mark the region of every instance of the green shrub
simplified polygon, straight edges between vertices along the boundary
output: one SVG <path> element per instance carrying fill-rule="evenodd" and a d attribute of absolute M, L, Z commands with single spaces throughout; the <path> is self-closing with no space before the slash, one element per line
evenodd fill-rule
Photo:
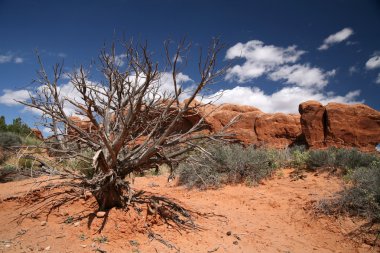
<path fill-rule="evenodd" d="M 18 162 L 19 167 L 21 168 L 25 168 L 29 169 L 33 167 L 37 162 L 37 164 L 39 163 L 32 159 L 22 158 L 20 158 Z"/>
<path fill-rule="evenodd" d="M 17 134 L 8 132 L 0 132 L 0 146 L 2 147 L 6 147 L 17 146 L 22 144 L 22 140 Z"/>
<path fill-rule="evenodd" d="M 179 165 L 179 184 L 185 185 L 189 188 L 195 187 L 200 189 L 215 188 L 228 183 L 239 183 L 244 182 L 250 185 L 254 185 L 258 183 L 263 179 L 271 175 L 273 171 L 283 163 L 285 155 L 281 156 L 279 151 L 264 149 L 256 149 L 252 146 L 246 148 L 238 144 L 226 145 L 214 143 L 210 145 L 202 152 L 200 151 L 196 152 L 185 161 Z"/>
<path fill-rule="evenodd" d="M 380 161 L 374 161 L 367 167 L 363 167 L 351 170 L 347 177 L 349 181 L 347 187 L 341 192 L 337 198 L 330 200 L 324 200 L 320 202 L 319 208 L 324 212 L 330 213 L 345 212 L 354 215 L 362 216 L 374 221 L 380 222 Z"/>
<path fill-rule="evenodd" d="M 307 160 L 307 166 L 309 169 L 326 168 L 330 168 L 334 167 L 335 163 L 335 159 L 333 150 L 332 149 L 329 149 L 325 150 L 313 150 L 309 151 L 309 156 Z"/>
<path fill-rule="evenodd" d="M 68 160 L 67 160 L 65 165 L 74 170 L 76 170 L 80 172 L 89 178 L 92 178 L 94 174 L 94 169 L 92 165 L 92 161 L 90 159 L 86 159 L 82 157 L 75 157 L 77 158 L 72 158 Z M 81 152 L 81 155 L 85 157 L 92 158 L 94 154 L 95 153 L 91 150 L 85 150 Z"/>
<path fill-rule="evenodd" d="M 331 148 L 324 150 L 313 150 L 309 151 L 309 156 L 307 162 L 308 169 L 329 168 L 342 169 L 344 174 L 346 174 L 348 170 L 354 170 L 358 168 L 364 167 L 368 167 L 372 162 L 380 160 L 378 155 L 370 153 L 361 152 L 356 149 L 344 149 Z"/>
<path fill-rule="evenodd" d="M 310 156 L 308 151 L 306 150 L 305 146 L 297 146 L 290 149 L 291 156 L 291 166 L 297 169 L 305 169 L 307 166 L 308 161 Z"/>
<path fill-rule="evenodd" d="M 34 137 L 30 136 L 27 136 L 22 138 L 22 143 L 27 146 L 38 146 L 42 144 L 42 141 Z"/>

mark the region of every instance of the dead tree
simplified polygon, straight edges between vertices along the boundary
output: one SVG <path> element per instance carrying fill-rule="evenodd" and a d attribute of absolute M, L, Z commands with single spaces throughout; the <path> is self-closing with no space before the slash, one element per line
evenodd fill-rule
<path fill-rule="evenodd" d="M 52 79 L 48 74 L 39 58 L 40 68 L 38 75 L 39 88 L 30 95 L 30 101 L 20 103 L 42 112 L 45 126 L 50 127 L 55 136 L 53 145 L 46 143 L 52 154 L 62 159 L 76 157 L 81 159 L 92 160 L 95 172 L 93 177 L 89 179 L 74 171 L 64 170 L 66 178 L 73 178 L 80 187 L 89 189 L 97 199 L 100 211 L 116 207 L 124 207 L 129 200 L 125 197 L 130 188 L 123 178 L 131 172 L 143 170 L 185 154 L 196 146 L 195 142 L 208 138 L 224 138 L 224 131 L 211 134 L 205 134 L 197 131 L 203 127 L 203 118 L 189 129 L 178 129 L 178 125 L 185 115 L 196 113 L 204 105 L 193 102 L 204 87 L 217 81 L 225 72 L 225 68 L 217 69 L 217 58 L 222 48 L 221 43 L 215 38 L 204 54 L 200 53 L 198 64 L 199 75 L 197 83 L 190 89 L 184 89 L 178 79 L 179 70 L 185 65 L 183 61 L 191 47 L 183 39 L 172 51 L 172 43 L 165 43 L 165 68 L 160 68 L 159 64 L 154 62 L 146 44 L 123 43 L 123 61 L 126 63 L 121 65 L 114 44 L 109 51 L 101 50 L 98 67 L 104 77 L 103 82 L 97 83 L 89 81 L 89 73 L 83 66 L 69 74 L 70 80 L 79 97 L 65 97 L 61 95 L 59 82 L 62 72 L 62 64 L 55 64 Z M 79 126 L 65 109 L 68 105 L 75 110 L 75 114 L 91 123 L 92 131 L 87 131 Z M 170 72 L 172 88 L 171 92 L 163 91 L 162 74 Z M 83 147 L 96 153 L 93 157 L 84 156 L 78 149 L 78 142 Z M 179 98 L 184 96 L 188 98 L 184 103 Z"/>

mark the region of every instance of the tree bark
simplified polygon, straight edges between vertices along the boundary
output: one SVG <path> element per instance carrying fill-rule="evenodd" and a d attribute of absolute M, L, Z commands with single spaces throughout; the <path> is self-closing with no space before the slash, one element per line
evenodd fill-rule
<path fill-rule="evenodd" d="M 120 187 L 114 182 L 110 182 L 100 187 L 101 188 L 94 194 L 99 206 L 99 210 L 103 211 L 108 210 L 114 207 L 123 207 L 123 195 L 121 187 Z"/>

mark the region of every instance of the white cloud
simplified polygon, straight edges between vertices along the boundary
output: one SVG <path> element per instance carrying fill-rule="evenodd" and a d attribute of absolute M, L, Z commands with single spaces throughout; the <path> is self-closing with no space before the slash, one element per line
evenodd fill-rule
<path fill-rule="evenodd" d="M 281 47 L 277 47 L 273 45 L 264 45 L 263 41 L 253 40 L 244 44 L 242 43 L 238 43 L 227 50 L 226 59 L 233 60 L 231 59 L 242 58 L 246 61 L 241 65 L 235 65 L 227 70 L 226 80 L 235 81 L 241 83 L 249 81 L 262 75 L 280 65 L 287 63 L 295 63 L 305 51 L 299 50 L 294 45 L 286 48 Z"/>
<path fill-rule="evenodd" d="M 355 73 L 356 73 L 360 70 L 355 66 L 351 66 L 349 69 L 349 74 L 352 75 Z"/>
<path fill-rule="evenodd" d="M 76 114 L 76 107 L 66 100 L 69 99 L 83 104 L 84 102 L 81 95 L 70 81 L 57 87 L 61 100 L 65 100 L 64 105 L 64 110 L 66 114 L 71 115 Z M 14 100 L 27 101 L 29 98 L 29 91 L 24 89 L 15 91 L 6 89 L 7 90 L 3 90 L 4 94 L 0 98 L 0 104 L 4 104 L 10 106 L 20 105 Z M 194 82 L 189 76 L 182 73 L 177 73 L 177 83 L 179 87 L 183 87 L 183 92 L 180 98 L 182 100 L 188 97 L 188 92 L 192 91 L 193 86 L 192 85 Z M 171 73 L 167 72 L 163 72 L 160 76 L 159 82 L 155 83 L 160 85 L 160 92 L 166 92 L 170 94 L 174 93 L 174 87 Z M 135 77 L 131 76 L 129 80 L 133 85 L 141 85 L 144 81 L 144 77 L 139 77 L 137 81 Z M 30 112 L 39 115 L 43 114 L 39 110 L 32 108 L 28 107 L 24 107 L 23 112 Z M 101 84 L 87 80 L 88 85 L 93 87 L 95 89 L 102 89 Z M 37 86 L 37 92 L 41 92 L 48 87 L 45 86 Z M 186 88 L 184 84 L 188 84 Z"/>
<path fill-rule="evenodd" d="M 0 56 L 0 64 L 13 62 L 17 64 L 25 62 L 24 61 L 24 59 L 20 57 L 15 56 L 11 53 L 7 53 L 9 54 L 1 55 Z"/>
<path fill-rule="evenodd" d="M 57 56 L 62 58 L 66 58 L 68 56 L 66 54 L 61 52 L 62 53 L 58 53 Z"/>
<path fill-rule="evenodd" d="M 121 55 L 116 55 L 115 58 L 115 64 L 121 67 L 125 64 L 124 59 L 128 56 L 125 54 L 119 54 Z"/>
<path fill-rule="evenodd" d="M 15 63 L 18 64 L 25 62 L 24 61 L 24 59 L 20 57 L 15 57 L 14 60 Z"/>
<path fill-rule="evenodd" d="M 0 55 L 0 64 L 5 63 L 11 62 L 11 61 L 13 57 L 12 55 Z"/>
<path fill-rule="evenodd" d="M 226 80 L 231 81 L 235 80 L 240 83 L 249 81 L 260 76 L 264 76 L 273 81 L 281 81 L 280 89 L 272 93 L 267 93 L 259 87 L 246 87 L 238 86 L 234 88 L 226 90 L 222 90 L 213 94 L 209 94 L 208 98 L 203 99 L 204 102 L 209 102 L 216 99 L 215 103 L 227 103 L 242 104 L 254 106 L 268 113 L 274 112 L 297 113 L 299 104 L 308 100 L 317 100 L 324 104 L 331 102 L 350 103 L 356 103 L 360 94 L 360 90 L 352 91 L 343 96 L 335 94 L 332 92 L 327 92 L 323 89 L 328 85 L 329 78 L 336 74 L 336 69 L 326 71 L 320 68 L 311 66 L 311 63 L 297 63 L 302 55 L 306 51 L 298 50 L 296 46 L 292 46 L 285 48 L 271 45 L 267 46 L 260 41 L 253 40 L 246 43 L 239 43 L 227 50 L 226 59 L 242 58 L 246 60 L 240 65 L 233 66 L 227 71 Z M 326 40 L 328 44 L 336 43 L 345 36 L 340 33 Z"/>
<path fill-rule="evenodd" d="M 315 67 L 311 67 L 307 64 L 302 65 L 301 64 L 291 65 L 292 66 L 287 65 L 279 67 L 277 70 L 269 74 L 269 78 L 274 81 L 277 81 L 282 79 L 286 80 L 285 82 L 289 84 L 294 84 L 298 86 L 305 87 L 314 87 L 320 89 L 327 85 L 328 81 L 328 77 L 335 75 L 335 70 L 330 71 L 326 72 L 320 69 Z"/>
<path fill-rule="evenodd" d="M 366 68 L 369 70 L 377 68 L 380 68 L 380 54 L 377 54 L 375 55 L 369 59 L 366 63 Z"/>
<path fill-rule="evenodd" d="M 323 104 L 326 104 L 330 102 L 351 103 L 357 103 L 357 98 L 360 94 L 360 90 L 353 91 L 348 93 L 344 96 L 338 96 L 331 92 L 325 93 L 322 91 L 317 91 L 313 89 L 302 87 L 285 87 L 278 91 L 271 94 L 265 94 L 265 92 L 257 87 L 246 87 L 236 86 L 234 89 L 222 90 L 214 94 L 207 96 L 213 98 L 217 97 L 220 99 L 203 99 L 204 102 L 209 102 L 213 100 L 218 104 L 225 103 L 241 104 L 254 106 L 268 113 L 276 112 L 291 113 L 298 113 L 298 105 L 303 102 L 309 100 L 315 100 L 319 101 Z"/>
<path fill-rule="evenodd" d="M 327 37 L 324 41 L 324 43 L 317 49 L 320 50 L 326 50 L 333 45 L 341 42 L 345 40 L 355 33 L 353 31 L 351 28 L 345 28 L 340 31 Z"/>
<path fill-rule="evenodd" d="M 4 93 L 1 97 L 0 95 L 0 103 L 8 106 L 21 105 L 16 101 L 27 101 L 25 100 L 29 99 L 29 92 L 26 90 L 17 90 L 15 91 L 7 89 L 4 89 L 3 92 Z"/>
<path fill-rule="evenodd" d="M 375 83 L 380 84 L 380 73 L 379 73 L 376 79 Z"/>

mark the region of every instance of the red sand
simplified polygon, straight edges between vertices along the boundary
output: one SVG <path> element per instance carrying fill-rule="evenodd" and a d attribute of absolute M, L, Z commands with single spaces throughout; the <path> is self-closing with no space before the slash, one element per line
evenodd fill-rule
<path fill-rule="evenodd" d="M 277 176 L 256 187 L 236 186 L 228 186 L 218 190 L 199 191 L 186 189 L 168 184 L 165 176 L 136 178 L 134 188 L 141 189 L 173 198 L 191 210 L 225 216 L 197 217 L 196 221 L 203 229 L 199 231 L 178 231 L 159 220 L 152 230 L 183 252 L 303 252 L 378 252 L 379 248 L 372 248 L 359 239 L 353 240 L 348 234 L 358 228 L 364 221 L 343 217 L 336 218 L 316 215 L 310 205 L 323 198 L 330 197 L 342 188 L 341 179 L 324 174 L 318 175 L 308 174 L 304 180 L 291 181 L 289 174 L 291 169 L 285 169 L 281 176 Z M 150 241 L 144 229 L 146 211 L 139 217 L 136 211 L 125 212 L 121 210 L 112 209 L 102 232 L 98 233 L 104 219 L 91 215 L 97 209 L 93 199 L 79 201 L 63 206 L 49 215 L 44 214 L 33 218 L 26 218 L 20 225 L 16 221 L 22 209 L 39 199 L 35 198 L 27 203 L 20 203 L 16 200 L 8 200 L 0 203 L 0 252 L 94 252 L 98 249 L 108 252 L 177 252 L 156 240 Z M 0 184 L 0 200 L 13 194 L 24 195 L 30 188 L 32 180 Z M 70 216 L 77 218 L 89 215 L 78 222 L 75 220 L 68 224 L 64 222 Z M 102 237 L 107 238 L 106 242 L 100 242 Z M 232 235 L 226 235 L 229 230 Z"/>

